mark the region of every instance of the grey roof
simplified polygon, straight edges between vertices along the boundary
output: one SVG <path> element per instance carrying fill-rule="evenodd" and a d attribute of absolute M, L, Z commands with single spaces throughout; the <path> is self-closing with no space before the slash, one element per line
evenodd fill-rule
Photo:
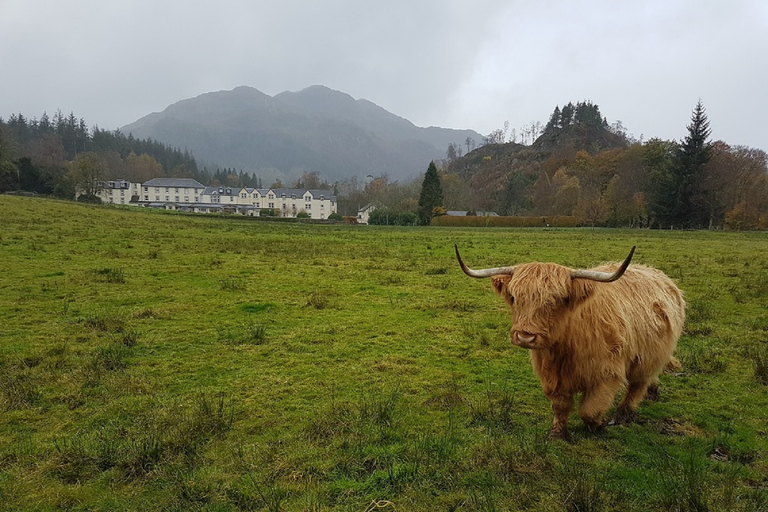
<path fill-rule="evenodd" d="M 332 201 L 336 201 L 336 198 L 333 194 L 333 190 L 307 189 L 276 188 L 274 189 L 269 189 L 275 193 L 278 198 L 285 194 L 287 198 L 293 195 L 297 198 L 302 198 L 306 192 L 310 192 L 313 198 L 317 199 L 321 196 Z M 262 195 L 266 194 L 269 191 L 265 190 Z"/>
<path fill-rule="evenodd" d="M 239 195 L 243 187 L 219 186 L 213 186 L 209 187 L 205 187 L 203 194 L 208 195 L 218 194 L 219 195 L 235 196 Z"/>
<path fill-rule="evenodd" d="M 168 187 L 181 188 L 185 187 L 190 188 L 205 188 L 205 186 L 196 180 L 187 178 L 154 178 L 142 184 L 146 187 Z"/>

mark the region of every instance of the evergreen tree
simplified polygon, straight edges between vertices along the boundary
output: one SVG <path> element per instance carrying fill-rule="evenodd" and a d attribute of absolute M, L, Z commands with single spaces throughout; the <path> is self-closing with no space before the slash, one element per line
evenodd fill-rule
<path fill-rule="evenodd" d="M 660 220 L 664 225 L 688 228 L 699 228 L 706 227 L 709 223 L 709 213 L 707 207 L 706 192 L 701 186 L 704 167 L 711 157 L 711 147 L 707 140 L 710 133 L 709 124 L 703 104 L 699 101 L 693 111 L 691 118 L 691 124 L 687 127 L 688 133 L 677 152 L 668 185 L 660 198 Z"/>
<path fill-rule="evenodd" d="M 418 203 L 418 207 L 419 220 L 422 225 L 430 225 L 434 208 L 443 205 L 443 194 L 437 169 L 433 161 L 429 165 L 425 175 Z"/>

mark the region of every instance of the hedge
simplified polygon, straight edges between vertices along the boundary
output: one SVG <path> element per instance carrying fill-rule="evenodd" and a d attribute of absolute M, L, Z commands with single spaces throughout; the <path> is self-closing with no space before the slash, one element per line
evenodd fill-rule
<path fill-rule="evenodd" d="M 446 216 L 433 217 L 431 225 L 435 226 L 458 227 L 575 227 L 579 225 L 577 218 L 573 216 L 556 216 L 534 217 L 504 216 Z"/>

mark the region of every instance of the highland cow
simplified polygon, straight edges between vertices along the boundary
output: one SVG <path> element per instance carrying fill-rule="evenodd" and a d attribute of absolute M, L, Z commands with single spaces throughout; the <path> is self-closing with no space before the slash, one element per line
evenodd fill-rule
<path fill-rule="evenodd" d="M 532 367 L 552 405 L 554 419 L 550 434 L 554 438 L 569 439 L 567 423 L 577 394 L 581 394 L 578 414 L 590 431 L 601 428 L 619 390 L 624 389 L 625 394 L 617 409 L 614 422 L 627 424 L 633 420 L 638 406 L 645 396 L 654 397 L 658 395 L 659 375 L 666 367 L 679 364 L 672 354 L 683 329 L 686 308 L 682 293 L 669 277 L 659 270 L 641 265 L 629 265 L 634 253 L 634 246 L 623 263 L 608 264 L 589 270 L 576 270 L 552 263 L 529 263 L 508 267 L 473 270 L 464 265 L 456 245 L 456 256 L 463 271 L 469 276 L 479 278 L 490 277 L 494 289 L 510 306 L 512 311 L 511 340 L 513 344 L 529 350 Z"/>

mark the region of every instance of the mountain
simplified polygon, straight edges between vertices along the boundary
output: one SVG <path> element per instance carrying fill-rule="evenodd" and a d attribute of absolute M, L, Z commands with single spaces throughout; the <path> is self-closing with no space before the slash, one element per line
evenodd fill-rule
<path fill-rule="evenodd" d="M 229 91 L 213 92 L 177 102 L 159 113 L 150 114 L 120 129 L 138 138 L 150 138 L 171 146 L 189 150 L 200 164 L 210 168 L 225 167 L 257 173 L 265 179 L 293 179 L 305 172 L 318 172 L 324 180 L 335 180 L 355 176 L 388 174 L 392 179 L 410 178 L 425 171 L 431 160 L 445 157 L 449 143 L 461 144 L 469 137 L 479 143 L 483 137 L 475 131 L 437 128 L 422 128 L 364 99 L 356 100 L 347 94 L 317 85 L 298 92 L 283 92 L 272 97 L 250 87 L 242 86 Z"/>

